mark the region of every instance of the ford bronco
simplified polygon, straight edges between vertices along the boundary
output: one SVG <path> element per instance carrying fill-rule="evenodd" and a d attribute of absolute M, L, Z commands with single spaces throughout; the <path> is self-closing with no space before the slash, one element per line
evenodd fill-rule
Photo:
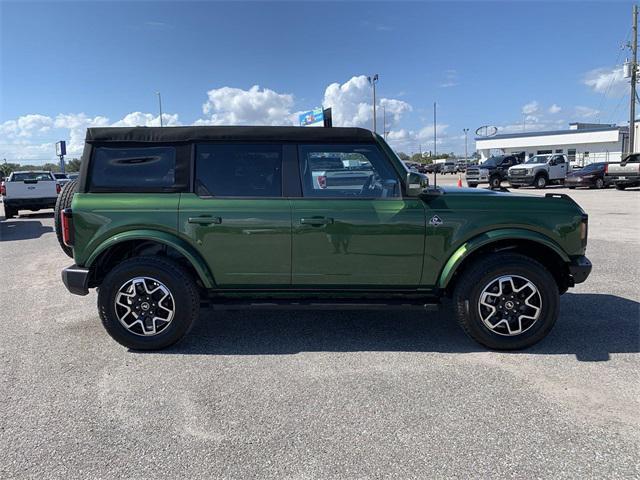
<path fill-rule="evenodd" d="M 183 338 L 195 322 L 202 303 L 221 308 L 431 308 L 450 296 L 458 322 L 470 337 L 491 349 L 520 349 L 536 343 L 552 329 L 559 312 L 559 295 L 587 278 L 592 267 L 585 255 L 587 240 L 587 214 L 566 195 L 548 194 L 544 197 L 461 188 L 429 188 L 425 175 L 409 170 L 379 135 L 356 128 L 249 127 L 190 127 L 88 128 L 79 179 L 66 185 L 57 208 L 61 242 L 76 263 L 62 271 L 62 280 L 71 293 L 82 295 L 97 287 L 98 311 L 105 329 L 118 343 L 133 349 L 162 349 Z M 345 175 L 331 188 L 325 188 L 314 169 L 326 170 L 326 159 L 337 159 L 356 166 L 358 175 Z"/>

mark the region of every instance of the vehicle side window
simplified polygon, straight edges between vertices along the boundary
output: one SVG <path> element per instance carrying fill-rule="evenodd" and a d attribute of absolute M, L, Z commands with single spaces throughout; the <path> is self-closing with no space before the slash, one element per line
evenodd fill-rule
<path fill-rule="evenodd" d="M 370 198 L 380 198 L 397 197 L 401 196 L 400 183 L 394 171 L 376 145 L 300 145 L 299 150 L 299 159 L 303 196 L 308 197 Z"/>
<path fill-rule="evenodd" d="M 564 164 L 565 162 L 564 157 L 561 155 L 556 155 L 558 156 L 554 156 L 555 163 L 558 164 Z"/>
<path fill-rule="evenodd" d="M 90 181 L 90 189 L 107 189 L 112 192 L 120 189 L 149 191 L 163 191 L 167 188 L 173 187 L 175 183 L 176 157 L 175 147 L 165 146 L 157 147 L 95 147 L 93 158 L 91 162 Z"/>
<path fill-rule="evenodd" d="M 195 194 L 204 197 L 216 196 L 227 197 L 280 197 L 282 193 L 282 145 L 234 144 L 201 144 L 196 146 L 195 183 Z"/>

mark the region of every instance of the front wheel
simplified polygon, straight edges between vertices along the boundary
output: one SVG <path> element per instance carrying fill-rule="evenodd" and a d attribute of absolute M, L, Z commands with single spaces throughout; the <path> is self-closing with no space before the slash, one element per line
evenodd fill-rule
<path fill-rule="evenodd" d="M 500 188 L 501 184 L 501 180 L 500 178 L 496 176 L 497 177 L 493 177 L 489 180 L 490 188 L 495 189 Z"/>
<path fill-rule="evenodd" d="M 547 185 L 548 182 L 546 177 L 543 175 L 539 175 L 535 180 L 535 188 L 542 189 L 544 189 Z"/>
<path fill-rule="evenodd" d="M 479 185 L 476 183 L 467 183 L 467 186 L 470 188 L 475 188 Z"/>
<path fill-rule="evenodd" d="M 519 187 L 521 186 L 517 185 L 510 184 L 510 187 L 514 189 L 516 189 L 521 188 Z"/>
<path fill-rule="evenodd" d="M 597 178 L 595 182 L 595 188 L 598 189 L 602 189 L 605 187 L 605 183 L 603 178 Z"/>
<path fill-rule="evenodd" d="M 468 336 L 490 349 L 503 350 L 512 350 L 526 348 L 538 342 L 549 333 L 556 321 L 559 309 L 559 291 L 554 277 L 537 261 L 521 254 L 491 254 L 471 265 L 462 275 L 454 293 L 454 303 L 458 322 Z"/>
<path fill-rule="evenodd" d="M 616 184 L 615 187 L 618 190 L 625 190 L 626 186 L 621 184 Z"/>
<path fill-rule="evenodd" d="M 199 311 L 199 294 L 193 278 L 187 271 L 175 262 L 163 258 L 145 257 L 135 257 L 121 263 L 108 273 L 99 289 L 98 300 L 98 309 L 103 325 L 111 337 L 123 346 L 136 350 L 158 350 L 169 346 L 181 340 L 189 331 L 197 318 Z"/>

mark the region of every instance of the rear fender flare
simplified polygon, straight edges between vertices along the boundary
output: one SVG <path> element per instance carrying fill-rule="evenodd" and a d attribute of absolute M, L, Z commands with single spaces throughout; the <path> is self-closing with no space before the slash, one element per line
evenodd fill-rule
<path fill-rule="evenodd" d="M 153 230 L 134 230 L 117 234 L 103 242 L 95 249 L 85 263 L 85 268 L 90 268 L 100 255 L 112 247 L 123 242 L 135 240 L 141 240 L 157 242 L 173 248 L 185 257 L 191 264 L 197 273 L 205 288 L 215 288 L 215 281 L 206 263 L 193 247 L 187 242 L 170 233 Z"/>
<path fill-rule="evenodd" d="M 510 240 L 524 240 L 536 242 L 554 251 L 564 262 L 569 263 L 570 259 L 558 244 L 548 237 L 541 233 L 524 229 L 500 229 L 486 232 L 474 237 L 460 245 L 450 256 L 442 270 L 438 282 L 438 288 L 446 288 L 460 265 L 475 252 L 481 248 L 499 241 Z"/>

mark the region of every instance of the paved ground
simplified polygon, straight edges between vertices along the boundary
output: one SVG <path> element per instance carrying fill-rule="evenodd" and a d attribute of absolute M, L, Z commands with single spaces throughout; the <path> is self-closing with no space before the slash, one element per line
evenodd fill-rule
<path fill-rule="evenodd" d="M 445 478 L 482 478 L 504 476 L 523 478 L 638 478 L 640 474 L 640 293 L 638 285 L 639 192 L 553 190 L 571 194 L 591 215 L 589 255 L 595 266 L 590 280 L 562 297 L 560 320 L 547 340 L 523 353 L 487 353 L 463 335 L 445 311 L 437 314 L 366 312 L 202 313 L 202 320 L 185 342 L 163 353 L 132 353 L 116 344 L 104 332 L 96 315 L 95 294 L 78 298 L 67 293 L 59 280 L 59 270 L 71 262 L 57 247 L 51 214 L 33 214 L 0 223 L 0 478 Z"/>

